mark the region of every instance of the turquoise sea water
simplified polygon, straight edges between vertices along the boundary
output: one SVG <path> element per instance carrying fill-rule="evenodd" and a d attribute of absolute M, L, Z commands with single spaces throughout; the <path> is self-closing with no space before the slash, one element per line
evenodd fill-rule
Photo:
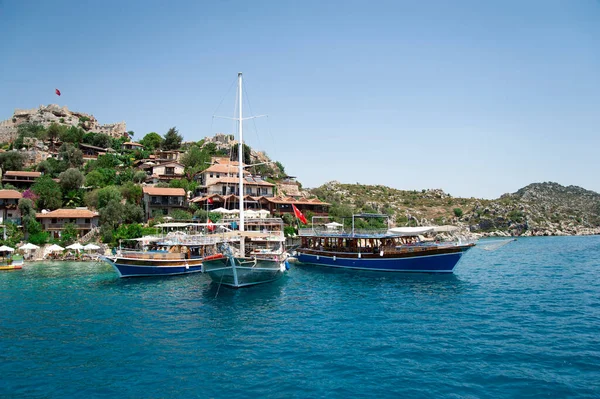
<path fill-rule="evenodd" d="M 119 280 L 110 267 L 95 263 L 28 263 L 23 270 L 0 273 L 0 376 L 0 397 L 31 398 L 97 397 L 156 398 L 189 397 L 239 398 L 392 397 L 455 398 L 600 397 L 600 237 L 572 237 L 524 238 L 490 253 L 477 247 L 465 255 L 453 275 L 399 274 L 333 271 L 328 269 L 294 266 L 283 280 L 273 284 L 238 290 L 216 287 L 205 275 Z"/>

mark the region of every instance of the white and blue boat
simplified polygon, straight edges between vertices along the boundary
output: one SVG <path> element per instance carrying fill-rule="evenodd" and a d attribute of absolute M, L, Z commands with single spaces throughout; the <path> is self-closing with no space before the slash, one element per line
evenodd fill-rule
<path fill-rule="evenodd" d="M 142 244 L 142 250 L 122 249 L 116 250 L 113 256 L 101 256 L 102 260 L 110 264 L 121 278 L 130 277 L 165 276 L 195 273 L 203 271 L 203 261 L 216 253 L 216 245 L 220 238 L 214 235 L 189 235 L 174 231 L 165 237 L 145 237 L 135 240 Z"/>
<path fill-rule="evenodd" d="M 275 281 L 282 277 L 287 269 L 287 253 L 284 248 L 285 239 L 283 229 L 283 222 L 280 218 L 277 224 L 267 223 L 272 226 L 280 226 L 271 231 L 246 231 L 245 222 L 243 163 L 243 137 L 242 88 L 242 73 L 238 73 L 238 110 L 237 121 L 239 137 L 238 147 L 239 215 L 239 230 L 228 233 L 228 239 L 224 239 L 220 246 L 220 254 L 204 261 L 203 268 L 213 282 L 233 288 L 247 287 Z M 238 244 L 237 249 L 232 245 L 234 241 Z M 246 245 L 252 242 L 259 245 Z"/>
<path fill-rule="evenodd" d="M 435 227 L 407 227 L 376 229 L 355 229 L 355 218 L 384 218 L 389 221 L 388 215 L 364 214 L 352 216 L 352 229 L 347 233 L 340 224 L 335 224 L 333 229 L 331 225 L 324 227 L 315 227 L 300 229 L 301 245 L 296 251 L 297 260 L 302 264 L 309 264 L 334 268 L 394 272 L 452 273 L 455 267 L 463 255 L 470 249 L 475 246 L 475 242 L 463 240 L 443 242 L 425 241 L 421 239 L 422 235 L 435 231 Z"/>
<path fill-rule="evenodd" d="M 131 277 L 160 276 L 175 275 L 193 273 L 202 271 L 202 258 L 188 259 L 185 254 L 179 253 L 170 253 L 167 251 L 155 251 L 141 252 L 124 251 L 114 256 L 107 256 L 101 257 L 104 261 L 112 265 L 120 278 Z"/>

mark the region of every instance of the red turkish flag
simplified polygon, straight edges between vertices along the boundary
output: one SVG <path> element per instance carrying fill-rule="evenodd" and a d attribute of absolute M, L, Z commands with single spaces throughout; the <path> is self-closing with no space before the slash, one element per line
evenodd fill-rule
<path fill-rule="evenodd" d="M 208 198 L 207 201 L 208 204 L 213 204 L 213 202 L 212 198 Z"/>
<path fill-rule="evenodd" d="M 61 93 L 59 89 L 55 89 L 55 93 L 59 96 L 61 95 Z"/>
<path fill-rule="evenodd" d="M 208 230 L 212 232 L 213 231 L 215 230 L 215 227 L 210 219 L 211 218 L 207 218 L 207 226 Z"/>
<path fill-rule="evenodd" d="M 298 208 L 293 204 L 292 203 L 293 210 L 296 217 L 304 224 L 308 224 L 308 223 L 306 218 Z"/>

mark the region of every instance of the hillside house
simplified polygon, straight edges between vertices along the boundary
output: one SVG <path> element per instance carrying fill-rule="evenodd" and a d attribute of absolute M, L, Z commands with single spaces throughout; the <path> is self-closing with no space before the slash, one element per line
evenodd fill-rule
<path fill-rule="evenodd" d="M 50 233 L 51 237 L 59 239 L 63 231 L 68 224 L 74 225 L 77 232 L 78 238 L 86 234 L 99 225 L 99 214 L 86 208 L 77 208 L 75 209 L 59 209 L 49 212 L 36 213 L 36 218 L 42 225 L 42 229 Z"/>
<path fill-rule="evenodd" d="M 182 164 L 175 162 L 156 164 L 154 162 L 148 161 L 140 166 L 139 169 L 145 171 L 147 175 L 146 182 L 155 184 L 161 182 L 165 182 L 167 183 L 174 179 L 181 179 L 185 177 L 184 172 L 185 168 Z"/>
<path fill-rule="evenodd" d="M 141 144 L 133 142 L 126 142 L 122 144 L 121 148 L 124 150 L 143 150 L 144 148 L 145 147 Z"/>
<path fill-rule="evenodd" d="M 154 155 L 155 159 L 155 162 L 159 163 L 176 162 L 180 162 L 182 154 L 184 154 L 180 151 L 174 151 L 176 150 L 170 151 L 165 150 L 163 151 L 156 151 Z"/>
<path fill-rule="evenodd" d="M 143 200 L 145 216 L 146 221 L 154 216 L 152 215 L 159 214 L 165 216 L 171 214 L 172 210 L 179 209 L 183 210 L 187 209 L 187 198 L 185 190 L 182 188 L 167 188 L 147 187 L 143 187 Z"/>
<path fill-rule="evenodd" d="M 41 172 L 15 171 L 6 171 L 2 177 L 2 184 L 10 184 L 16 187 L 25 188 L 29 187 L 35 183 L 36 179 L 41 176 Z"/>
<path fill-rule="evenodd" d="M 0 224 L 8 223 L 9 222 L 17 224 L 21 224 L 21 217 L 20 212 L 18 208 L 18 201 L 22 198 L 22 194 L 15 190 L 0 190 Z"/>
<path fill-rule="evenodd" d="M 99 155 L 105 155 L 108 151 L 109 153 L 109 149 L 82 143 L 79 143 L 79 148 L 82 152 L 84 161 L 85 160 L 93 160 L 97 159 Z"/>

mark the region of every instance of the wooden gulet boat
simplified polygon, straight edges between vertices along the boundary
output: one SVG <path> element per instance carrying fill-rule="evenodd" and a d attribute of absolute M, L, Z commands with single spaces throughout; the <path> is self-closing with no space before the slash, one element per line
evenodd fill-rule
<path fill-rule="evenodd" d="M 303 263 L 336 268 L 394 272 L 451 273 L 463 255 L 476 244 L 470 241 L 426 242 L 420 239 L 421 235 L 434 231 L 434 227 L 407 227 L 370 230 L 358 230 L 354 228 L 354 217 L 378 217 L 387 218 L 387 215 L 362 214 L 353 216 L 353 227 L 351 231 L 311 228 L 300 230 L 301 246 L 296 250 L 298 262 Z"/>

